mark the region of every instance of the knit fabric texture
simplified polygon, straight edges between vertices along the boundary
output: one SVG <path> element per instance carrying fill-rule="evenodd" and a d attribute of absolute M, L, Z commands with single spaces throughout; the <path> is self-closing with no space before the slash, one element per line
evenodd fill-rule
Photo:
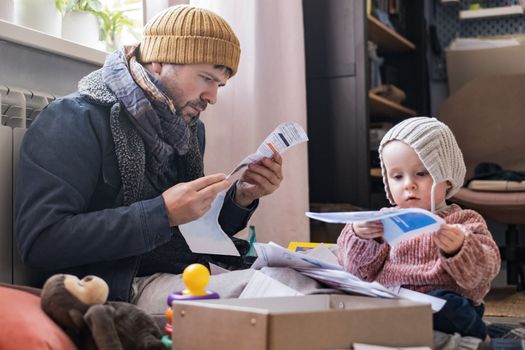
<path fill-rule="evenodd" d="M 432 233 L 426 233 L 401 241 L 392 248 L 386 241 L 379 242 L 373 239 L 361 239 L 354 233 L 350 224 L 343 229 L 337 241 L 339 262 L 345 270 L 366 281 L 376 281 L 386 286 L 398 286 L 424 293 L 439 289 L 448 289 L 463 295 L 477 304 L 481 302 L 490 289 L 491 282 L 499 272 L 501 261 L 498 247 L 492 237 L 482 216 L 473 210 L 463 209 L 456 205 L 451 205 L 440 210 L 436 213 L 448 224 L 454 225 L 465 233 L 465 240 L 459 252 L 452 256 L 448 256 L 440 251 L 432 239 Z"/>
<path fill-rule="evenodd" d="M 155 187 L 162 186 L 157 191 L 156 195 L 176 183 L 192 180 L 203 175 L 202 157 L 198 148 L 196 125 L 190 126 L 190 143 L 188 152 L 184 156 L 171 155 L 169 162 L 169 173 L 164 172 L 157 174 L 153 173 L 150 164 L 152 158 L 151 151 L 145 147 L 144 140 L 137 128 L 132 122 L 129 116 L 121 111 L 121 104 L 116 96 L 104 82 L 100 68 L 83 78 L 79 81 L 79 91 L 82 96 L 95 103 L 111 105 L 111 111 L 109 117 L 109 122 L 114 143 L 119 170 L 121 175 L 123 202 L 117 205 L 129 205 L 139 200 L 152 198 L 151 194 L 144 198 L 144 185 L 148 183 L 144 181 L 145 175 L 149 181 L 155 182 Z"/>
<path fill-rule="evenodd" d="M 179 64 L 204 64 L 223 65 L 232 70 L 232 77 L 237 71 L 240 58 L 240 43 L 232 29 L 224 19 L 210 10 L 186 5 L 178 5 L 166 9 L 157 15 L 145 25 L 140 48 L 139 60 L 143 63 L 149 63 L 153 62 Z"/>
<path fill-rule="evenodd" d="M 446 198 L 452 197 L 463 185 L 466 169 L 462 153 L 451 130 L 446 125 L 435 118 L 425 117 L 413 117 L 405 120 L 397 124 L 386 133 L 381 142 L 379 148 L 379 154 L 383 180 L 387 197 L 391 204 L 395 204 L 393 197 L 388 186 L 387 173 L 382 157 L 382 151 L 384 146 L 389 142 L 395 140 L 402 141 L 413 149 L 417 154 L 425 167 L 432 177 L 434 183 L 432 189 L 432 205 L 434 205 L 434 189 L 436 185 L 444 181 L 449 181 L 452 187 L 446 192 Z"/>

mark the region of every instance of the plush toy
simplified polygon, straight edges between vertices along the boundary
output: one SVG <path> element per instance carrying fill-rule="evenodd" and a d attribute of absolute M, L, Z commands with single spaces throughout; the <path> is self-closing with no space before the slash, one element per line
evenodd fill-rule
<path fill-rule="evenodd" d="M 152 349 L 165 350 L 166 348 L 161 341 L 162 333 L 160 329 L 151 317 L 133 304 L 121 302 L 106 302 L 109 289 L 105 281 L 95 276 L 88 276 L 80 280 L 74 275 L 57 274 L 49 278 L 44 285 L 41 295 L 41 307 L 59 326 L 65 330 L 81 350 L 88 349 L 108 350 L 127 349 L 133 350 Z"/>

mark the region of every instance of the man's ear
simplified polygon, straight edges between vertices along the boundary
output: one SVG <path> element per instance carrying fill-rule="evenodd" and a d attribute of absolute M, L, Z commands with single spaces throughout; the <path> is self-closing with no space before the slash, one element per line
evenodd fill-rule
<path fill-rule="evenodd" d="M 151 65 L 153 72 L 160 75 L 162 68 L 162 63 L 154 62 L 152 62 Z"/>

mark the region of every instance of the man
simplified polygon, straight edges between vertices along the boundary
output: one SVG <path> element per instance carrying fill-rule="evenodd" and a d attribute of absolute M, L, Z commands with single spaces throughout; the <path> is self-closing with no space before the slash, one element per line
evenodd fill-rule
<path fill-rule="evenodd" d="M 204 126 L 199 119 L 200 113 L 217 100 L 218 90 L 236 73 L 240 55 L 239 40 L 225 20 L 211 11 L 184 5 L 168 8 L 146 24 L 141 44 L 109 55 L 103 67 L 79 81 L 79 91 L 50 104 L 27 131 L 21 150 L 17 180 L 16 203 L 16 240 L 23 260 L 27 265 L 40 270 L 42 279 L 56 272 L 72 273 L 78 276 L 97 275 L 108 282 L 111 300 L 131 300 L 132 284 L 156 273 L 179 274 L 186 265 L 195 262 L 207 263 L 215 258 L 234 268 L 246 267 L 243 260 L 192 254 L 176 226 L 199 218 L 207 211 L 218 193 L 229 188 L 218 220 L 226 234 L 233 235 L 245 227 L 260 198 L 275 191 L 282 181 L 281 158 L 278 154 L 250 166 L 231 187 L 224 174 L 203 176 Z"/>

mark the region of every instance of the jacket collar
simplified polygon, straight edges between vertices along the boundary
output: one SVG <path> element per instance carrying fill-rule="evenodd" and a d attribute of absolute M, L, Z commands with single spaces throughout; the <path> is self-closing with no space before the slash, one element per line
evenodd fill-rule
<path fill-rule="evenodd" d="M 103 82 L 101 69 L 92 72 L 83 78 L 79 81 L 78 86 L 79 93 L 83 96 L 96 103 L 106 105 L 112 105 L 118 102 L 118 100 L 114 93 L 110 90 L 104 82 Z"/>

